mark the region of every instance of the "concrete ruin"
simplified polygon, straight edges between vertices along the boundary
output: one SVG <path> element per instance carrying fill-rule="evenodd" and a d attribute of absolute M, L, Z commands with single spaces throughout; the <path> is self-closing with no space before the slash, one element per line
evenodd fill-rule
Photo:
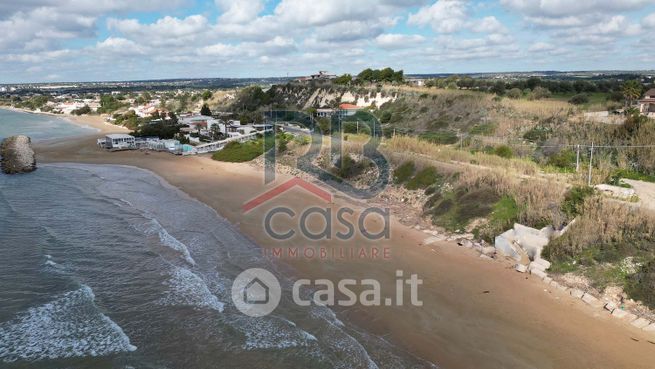
<path fill-rule="evenodd" d="M 525 262 L 526 258 L 533 261 L 541 259 L 541 253 L 544 247 L 549 243 L 550 239 L 556 235 L 556 231 L 551 226 L 545 227 L 540 230 L 516 223 L 513 228 L 503 233 L 495 238 L 494 246 L 497 251 L 520 262 Z"/>

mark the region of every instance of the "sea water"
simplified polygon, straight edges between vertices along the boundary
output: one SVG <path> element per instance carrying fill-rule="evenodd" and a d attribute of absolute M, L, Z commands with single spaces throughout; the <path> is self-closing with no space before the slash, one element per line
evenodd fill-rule
<path fill-rule="evenodd" d="M 105 165 L 43 164 L 33 173 L 11 176 L 0 174 L 0 368 L 379 368 L 427 368 L 435 365 L 420 360 L 377 337 L 344 323 L 327 307 L 299 307 L 292 302 L 287 267 L 263 257 L 259 247 L 240 233 L 214 210 L 191 198 L 152 173 L 132 167 Z M 277 276 L 283 287 L 282 302 L 272 314 L 261 318 L 248 317 L 239 312 L 231 301 L 231 283 L 241 271 L 254 267 L 265 268 Z"/>
<path fill-rule="evenodd" d="M 0 108 L 0 139 L 14 135 L 21 134 L 29 136 L 35 141 L 74 136 L 92 133 L 94 129 L 80 126 L 72 123 L 63 117 L 32 113 L 19 112 Z"/>

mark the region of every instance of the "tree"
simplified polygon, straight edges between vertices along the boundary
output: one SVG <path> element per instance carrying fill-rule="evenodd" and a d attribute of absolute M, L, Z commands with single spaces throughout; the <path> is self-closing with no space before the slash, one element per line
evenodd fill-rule
<path fill-rule="evenodd" d="M 211 110 L 210 109 L 206 103 L 202 105 L 200 112 L 201 115 L 207 116 L 211 116 L 212 114 Z"/>
<path fill-rule="evenodd" d="M 575 95 L 569 99 L 569 103 L 576 105 L 580 105 L 585 104 L 589 102 L 589 98 L 586 94 L 582 93 Z"/>
<path fill-rule="evenodd" d="M 625 98 L 626 106 L 630 106 L 633 105 L 634 101 L 640 98 L 643 91 L 643 85 L 639 81 L 635 80 L 631 80 L 625 82 L 622 87 L 622 91 Z"/>
<path fill-rule="evenodd" d="M 505 83 L 501 81 L 497 81 L 491 89 L 491 92 L 495 93 L 496 95 L 501 96 L 505 93 Z"/>
<path fill-rule="evenodd" d="M 518 88 L 512 88 L 506 93 L 509 98 L 516 99 L 520 98 L 522 95 L 522 91 Z"/>
<path fill-rule="evenodd" d="M 334 83 L 340 85 L 347 85 L 351 83 L 352 81 L 352 75 L 348 74 L 344 74 L 334 79 Z"/>
<path fill-rule="evenodd" d="M 209 100 L 212 96 L 212 92 L 208 90 L 205 90 L 202 94 L 202 99 L 205 101 Z"/>

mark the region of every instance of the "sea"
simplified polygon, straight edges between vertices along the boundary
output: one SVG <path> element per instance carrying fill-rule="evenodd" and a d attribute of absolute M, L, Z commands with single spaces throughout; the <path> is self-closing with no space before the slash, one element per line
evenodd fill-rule
<path fill-rule="evenodd" d="M 294 273 L 283 263 L 265 258 L 258 246 L 212 209 L 182 192 L 151 172 L 128 166 L 61 163 L 42 165 L 33 173 L 9 176 L 0 173 L 0 368 L 172 368 L 399 368 L 433 368 L 437 366 L 414 356 L 379 337 L 342 321 L 330 308 L 322 306 L 299 307 L 292 302 L 289 276 Z M 283 286 L 282 301 L 273 313 L 264 317 L 249 317 L 238 311 L 231 301 L 231 284 L 242 270 L 255 267 L 267 269 L 275 274 Z M 60 118 L 0 110 L 0 137 L 24 133 L 38 140 L 79 135 L 81 129 Z"/>

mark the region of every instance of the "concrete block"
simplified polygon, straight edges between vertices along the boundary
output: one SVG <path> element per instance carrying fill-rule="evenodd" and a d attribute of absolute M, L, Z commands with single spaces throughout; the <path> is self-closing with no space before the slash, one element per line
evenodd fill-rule
<path fill-rule="evenodd" d="M 571 295 L 572 296 L 576 298 L 581 298 L 583 297 L 585 293 L 582 291 L 578 289 L 571 289 L 570 293 Z"/>
<path fill-rule="evenodd" d="M 586 293 L 580 298 L 586 303 L 591 306 L 597 308 L 602 308 L 604 305 L 604 303 L 594 296 L 590 294 Z"/>
<path fill-rule="evenodd" d="M 626 311 L 619 308 L 617 308 L 613 310 L 611 314 L 615 317 L 618 318 L 622 319 L 626 317 L 629 314 Z"/>
<path fill-rule="evenodd" d="M 642 328 L 644 331 L 651 332 L 655 332 L 655 323 L 652 323 L 646 327 Z"/>
<path fill-rule="evenodd" d="M 482 253 L 486 255 L 491 255 L 495 254 L 496 250 L 496 248 L 491 246 L 486 246 L 488 247 L 482 247 Z"/>
<path fill-rule="evenodd" d="M 518 239 L 528 235 L 536 236 L 540 236 L 541 234 L 540 230 L 526 226 L 523 225 L 518 223 L 514 223 L 513 230 L 516 238 Z"/>
<path fill-rule="evenodd" d="M 489 255 L 481 254 L 480 257 L 481 258 L 485 260 L 492 260 L 494 259 L 488 256 Z"/>
<path fill-rule="evenodd" d="M 613 302 L 609 302 L 605 304 L 604 308 L 610 312 L 610 313 L 617 309 L 617 305 Z"/>
<path fill-rule="evenodd" d="M 543 279 L 548 276 L 547 275 L 545 272 L 539 269 L 535 269 L 530 271 L 531 274 L 539 278 L 539 279 Z"/>
<path fill-rule="evenodd" d="M 652 323 L 648 320 L 644 318 L 639 318 L 631 322 L 631 326 L 632 325 L 640 329 L 641 329 L 645 328 L 651 324 Z"/>
<path fill-rule="evenodd" d="M 516 270 L 517 271 L 521 273 L 526 273 L 527 271 L 527 266 L 523 264 L 516 264 L 515 268 Z"/>
<path fill-rule="evenodd" d="M 424 245 L 429 245 L 434 244 L 438 242 L 443 241 L 438 237 L 430 237 L 426 239 L 423 242 Z"/>
<path fill-rule="evenodd" d="M 564 285 L 558 284 L 557 288 L 561 290 L 562 291 L 567 291 L 569 288 L 568 287 Z"/>
<path fill-rule="evenodd" d="M 529 270 L 540 270 L 545 272 L 545 268 L 544 265 L 533 261 L 534 262 L 530 262 L 529 266 Z"/>
<path fill-rule="evenodd" d="M 637 319 L 638 317 L 638 316 L 632 313 L 628 312 L 626 312 L 626 314 L 622 319 L 628 322 L 631 322 Z"/>
<path fill-rule="evenodd" d="M 494 241 L 494 246 L 496 250 L 506 256 L 511 257 L 517 260 L 520 260 L 520 255 L 513 244 L 513 236 L 505 236 L 509 232 L 514 232 L 510 230 L 496 237 Z"/>
<path fill-rule="evenodd" d="M 544 259 L 540 258 L 536 259 L 535 258 L 534 263 L 535 263 L 542 266 L 544 271 L 550 268 L 551 264 L 550 262 Z"/>
<path fill-rule="evenodd" d="M 552 282 L 552 278 L 551 278 L 547 276 L 545 277 L 544 277 L 542 281 L 547 284 L 550 284 Z"/>

